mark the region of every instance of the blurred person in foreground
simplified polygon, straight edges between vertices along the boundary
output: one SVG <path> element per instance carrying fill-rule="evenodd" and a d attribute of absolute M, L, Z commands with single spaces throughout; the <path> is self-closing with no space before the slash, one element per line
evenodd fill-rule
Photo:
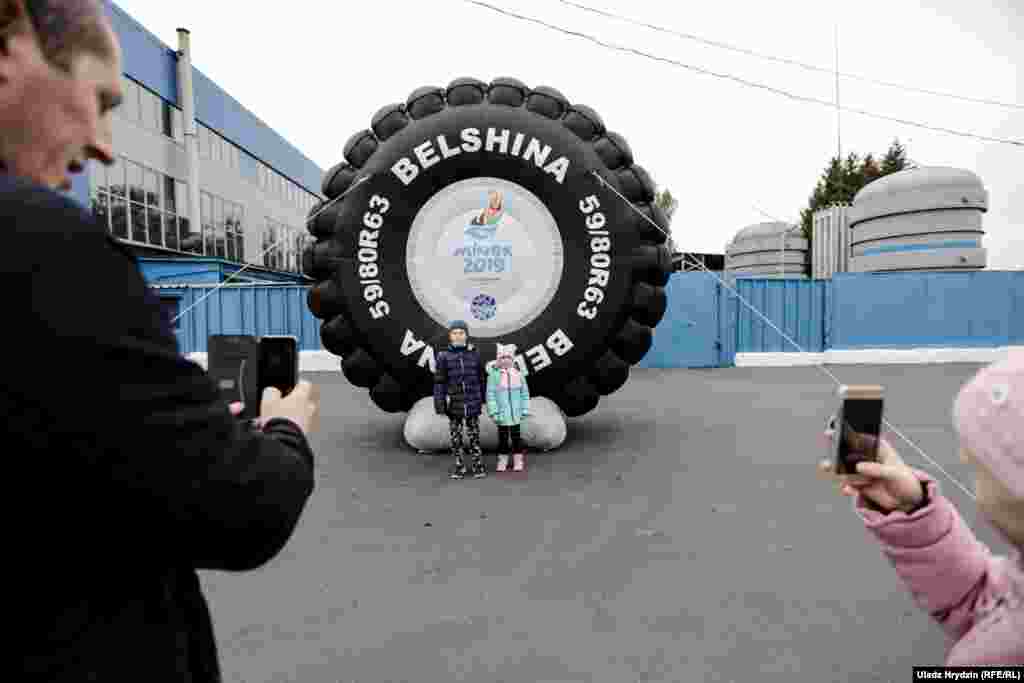
<path fill-rule="evenodd" d="M 1024 544 L 1024 351 L 1010 353 L 1010 358 L 982 369 L 962 388 L 953 405 L 954 424 L 960 439 L 960 458 L 976 470 L 975 491 L 979 510 L 1015 550 L 1010 557 L 995 556 L 976 538 L 952 503 L 942 495 L 936 481 L 924 472 L 908 467 L 888 442 L 881 438 L 878 444 L 879 462 L 859 462 L 856 474 L 839 477 L 841 493 L 855 498 L 855 508 L 921 607 L 941 625 L 954 643 L 946 658 L 948 666 L 1024 665 L 1024 564 L 1021 557 Z M 851 448 L 863 450 L 865 434 L 850 438 Z M 823 461 L 819 466 L 823 473 L 833 472 L 833 463 Z M 827 440 L 835 438 L 834 430 L 825 431 Z"/>
<path fill-rule="evenodd" d="M 243 425 L 235 416 L 242 406 L 225 406 L 207 373 L 178 354 L 176 339 L 130 253 L 84 210 L 59 193 L 90 159 L 109 165 L 113 156 L 108 116 L 120 100 L 121 53 L 99 0 L 0 0 L 0 284 L 4 298 L 0 394 L 6 495 L 16 510 L 8 527 L 10 612 L 19 681 L 221 681 L 212 624 L 196 569 L 250 571 L 273 559 L 290 537 L 314 485 L 313 456 L 306 435 L 316 428 L 318 401 L 314 387 L 303 381 L 287 398 L 270 389 L 263 397 L 259 424 Z"/>

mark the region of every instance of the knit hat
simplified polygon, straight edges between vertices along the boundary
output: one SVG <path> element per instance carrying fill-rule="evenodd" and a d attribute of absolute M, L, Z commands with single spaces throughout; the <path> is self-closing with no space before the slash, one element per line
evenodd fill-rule
<path fill-rule="evenodd" d="M 466 332 L 467 336 L 469 334 L 469 330 L 468 326 L 466 322 L 462 320 L 454 320 L 449 324 L 448 329 L 449 333 L 455 330 L 460 329 Z"/>
<path fill-rule="evenodd" d="M 496 356 L 498 358 L 506 357 L 510 358 L 514 358 L 518 347 L 514 344 L 510 344 L 506 345 L 498 344 Z"/>
<path fill-rule="evenodd" d="M 960 391 L 953 405 L 954 424 L 962 443 L 983 466 L 1016 498 L 1024 499 L 1024 350 L 1013 350 L 1008 358 L 983 368 Z"/>

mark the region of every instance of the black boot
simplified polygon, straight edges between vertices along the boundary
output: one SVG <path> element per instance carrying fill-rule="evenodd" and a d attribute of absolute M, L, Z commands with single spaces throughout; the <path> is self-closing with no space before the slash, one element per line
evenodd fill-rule
<path fill-rule="evenodd" d="M 449 469 L 449 478 L 455 480 L 460 480 L 464 478 L 467 473 L 466 465 L 461 457 L 457 456 L 454 464 Z"/>
<path fill-rule="evenodd" d="M 487 476 L 486 468 L 480 455 L 474 455 L 472 465 L 473 478 L 483 478 Z"/>

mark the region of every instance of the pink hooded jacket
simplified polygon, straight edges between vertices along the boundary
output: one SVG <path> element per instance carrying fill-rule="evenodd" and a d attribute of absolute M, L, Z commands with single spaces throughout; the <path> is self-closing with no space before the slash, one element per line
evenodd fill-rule
<path fill-rule="evenodd" d="M 937 482 L 924 472 L 914 470 L 928 491 L 929 504 L 909 515 L 899 511 L 883 514 L 868 508 L 859 496 L 854 506 L 921 607 L 929 612 L 955 641 L 945 662 L 950 666 L 1024 665 L 1024 564 L 1020 545 L 1010 557 L 995 556 L 975 536 L 951 502 L 941 494 Z M 955 423 L 963 444 L 1015 496 L 1024 499 L 1024 351 L 980 371 L 960 392 L 954 406 Z"/>

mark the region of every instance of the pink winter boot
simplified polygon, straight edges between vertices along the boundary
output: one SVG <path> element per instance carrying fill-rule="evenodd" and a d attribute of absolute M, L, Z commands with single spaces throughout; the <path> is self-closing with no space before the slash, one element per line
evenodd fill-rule
<path fill-rule="evenodd" d="M 513 456 L 513 471 L 520 472 L 524 471 L 525 467 L 525 453 L 514 453 Z"/>
<path fill-rule="evenodd" d="M 497 459 L 496 472 L 503 472 L 507 471 L 509 460 L 509 456 L 506 454 L 499 454 Z"/>

